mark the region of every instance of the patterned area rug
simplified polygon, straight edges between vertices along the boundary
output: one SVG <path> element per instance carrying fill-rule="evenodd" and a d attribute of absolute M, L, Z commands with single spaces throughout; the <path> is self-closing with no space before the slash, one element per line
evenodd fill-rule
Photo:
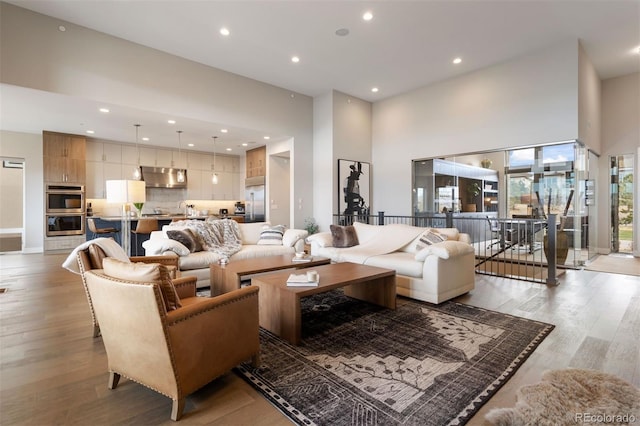
<path fill-rule="evenodd" d="M 340 290 L 303 299 L 302 313 L 303 317 L 302 344 L 296 348 L 261 328 L 261 365 L 257 370 L 247 364 L 238 367 L 237 372 L 250 383 L 297 425 L 427 425 L 464 424 L 508 379 L 553 329 L 551 325 L 451 302 L 435 305 L 399 298 L 398 308 L 393 311 L 348 298 Z"/>

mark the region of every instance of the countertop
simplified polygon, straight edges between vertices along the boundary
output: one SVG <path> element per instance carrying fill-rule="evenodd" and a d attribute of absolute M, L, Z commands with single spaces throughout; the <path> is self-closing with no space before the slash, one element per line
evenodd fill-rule
<path fill-rule="evenodd" d="M 151 218 L 149 219 L 168 220 L 180 220 L 191 219 L 204 220 L 208 218 L 221 218 L 215 215 L 210 215 L 206 216 L 202 215 L 187 216 L 181 215 L 155 214 L 143 214 L 142 219 Z M 94 218 L 106 221 L 121 221 L 123 217 L 119 216 L 91 216 Z M 227 218 L 241 217 L 244 218 L 244 215 L 228 215 Z M 131 216 L 130 221 L 136 221 L 140 218 Z"/>

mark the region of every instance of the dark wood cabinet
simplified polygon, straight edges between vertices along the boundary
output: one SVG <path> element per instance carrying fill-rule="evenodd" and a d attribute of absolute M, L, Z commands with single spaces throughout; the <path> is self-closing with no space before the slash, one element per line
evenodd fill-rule
<path fill-rule="evenodd" d="M 86 138 L 82 136 L 43 131 L 43 157 L 44 181 L 52 183 L 64 183 L 85 184 L 86 180 Z"/>
<path fill-rule="evenodd" d="M 258 148 L 253 149 L 246 152 L 246 177 L 266 176 L 266 145 Z"/>

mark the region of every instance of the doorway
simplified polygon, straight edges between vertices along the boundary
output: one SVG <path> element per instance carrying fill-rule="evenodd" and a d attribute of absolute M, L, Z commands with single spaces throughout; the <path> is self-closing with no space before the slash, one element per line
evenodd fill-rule
<path fill-rule="evenodd" d="M 23 207 L 24 193 L 24 159 L 10 158 L 5 158 L 2 158 L 2 166 L 0 169 L 0 253 L 22 251 L 24 228 L 24 211 Z"/>
<path fill-rule="evenodd" d="M 618 253 L 631 254 L 633 250 L 633 209 L 634 201 L 633 184 L 634 158 L 633 154 L 624 154 L 622 155 L 610 156 L 610 175 L 611 179 L 610 183 L 611 211 L 611 253 Z"/>

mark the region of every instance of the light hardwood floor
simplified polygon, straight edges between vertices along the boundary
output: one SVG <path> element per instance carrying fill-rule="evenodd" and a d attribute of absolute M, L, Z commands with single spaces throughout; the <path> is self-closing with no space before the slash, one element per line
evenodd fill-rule
<path fill-rule="evenodd" d="M 107 390 L 107 358 L 101 339 L 91 337 L 92 329 L 89 310 L 79 277 L 60 268 L 64 255 L 9 254 L 0 256 L 0 287 L 9 289 L 0 298 L 0 424 L 48 425 L 53 424 L 174 424 L 169 419 L 172 404 L 169 399 L 123 378 L 117 390 Z M 456 300 L 463 303 L 555 324 L 555 329 L 500 391 L 485 405 L 469 424 L 480 425 L 484 423 L 484 414 L 491 408 L 512 406 L 515 402 L 515 392 L 520 386 L 538 382 L 544 370 L 571 367 L 590 368 L 616 374 L 640 388 L 640 277 L 585 271 L 568 271 L 556 287 L 480 275 L 476 275 L 476 290 Z M 289 421 L 240 378 L 231 372 L 188 397 L 182 424 L 229 425 L 287 425 Z"/>

